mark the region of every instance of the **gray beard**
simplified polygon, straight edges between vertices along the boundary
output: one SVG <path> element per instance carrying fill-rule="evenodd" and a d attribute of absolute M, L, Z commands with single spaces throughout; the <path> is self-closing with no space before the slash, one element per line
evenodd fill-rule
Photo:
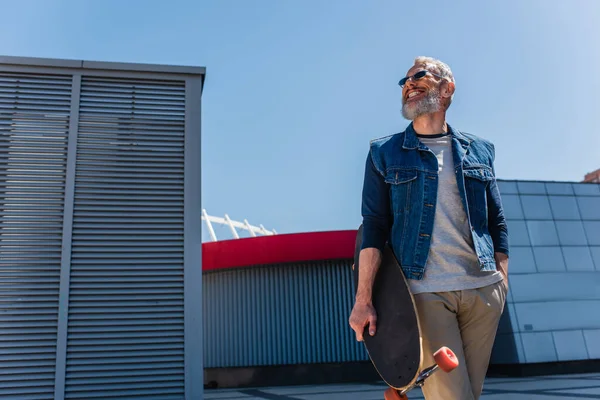
<path fill-rule="evenodd" d="M 430 90 L 426 97 L 425 97 L 416 103 L 407 104 L 406 102 L 403 102 L 402 110 L 402 114 L 404 118 L 412 121 L 418 117 L 422 115 L 436 112 L 442 110 L 440 99 L 439 92 L 437 88 L 435 88 Z"/>

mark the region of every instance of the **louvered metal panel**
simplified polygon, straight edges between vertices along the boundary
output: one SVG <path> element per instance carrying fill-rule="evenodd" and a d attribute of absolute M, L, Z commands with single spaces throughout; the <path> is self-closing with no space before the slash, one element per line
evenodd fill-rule
<path fill-rule="evenodd" d="M 184 174 L 185 82 L 165 82 L 135 79 L 97 78 L 83 76 L 81 86 L 73 227 L 65 398 L 73 399 L 90 398 L 110 399 L 115 398 L 184 399 Z"/>
<path fill-rule="evenodd" d="M 276 266 L 258 266 L 222 271 L 206 272 L 203 279 L 204 361 L 205 368 L 254 366 L 340 362 L 368 360 L 368 356 L 347 323 L 351 309 L 354 289 L 351 274 L 351 260 L 334 260 Z"/>
<path fill-rule="evenodd" d="M 0 325 L 0 398 L 20 400 L 29 399 L 52 399 L 54 395 L 55 363 L 60 278 L 65 178 L 72 78 L 68 76 L 0 72 Z"/>

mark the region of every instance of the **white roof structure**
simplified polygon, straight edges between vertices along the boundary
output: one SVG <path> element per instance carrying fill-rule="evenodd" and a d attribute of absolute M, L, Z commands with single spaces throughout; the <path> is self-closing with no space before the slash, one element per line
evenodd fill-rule
<path fill-rule="evenodd" d="M 202 220 L 206 224 L 211 240 L 214 241 L 218 240 L 212 223 L 228 226 L 234 238 L 239 239 L 240 237 L 237 228 L 248 232 L 252 237 L 256 237 L 258 235 L 276 235 L 277 233 L 274 229 L 269 231 L 261 224 L 257 226 L 250 225 L 247 219 L 245 219 L 241 222 L 232 220 L 226 213 L 224 217 L 210 216 L 204 208 L 202 211 Z"/>

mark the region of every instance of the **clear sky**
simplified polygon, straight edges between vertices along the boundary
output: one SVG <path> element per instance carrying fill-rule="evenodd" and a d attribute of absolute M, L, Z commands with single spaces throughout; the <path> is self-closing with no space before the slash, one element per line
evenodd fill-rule
<path fill-rule="evenodd" d="M 450 65 L 457 81 L 457 93 L 448 115 L 449 124 L 495 142 L 497 172 L 499 178 L 580 181 L 586 173 L 600 167 L 600 130 L 598 125 L 600 82 L 600 1 L 595 0 L 415 1 L 383 0 L 163 0 L 71 0 L 0 0 L 2 11 L 0 54 L 7 55 L 206 66 L 207 78 L 203 99 L 202 168 L 203 207 L 212 215 L 229 216 L 284 233 L 356 228 L 360 221 L 360 201 L 364 163 L 370 139 L 402 131 L 409 121 L 402 119 L 399 81 L 419 54 L 440 58 Z M 227 228 L 217 227 L 219 237 L 227 236 Z"/>

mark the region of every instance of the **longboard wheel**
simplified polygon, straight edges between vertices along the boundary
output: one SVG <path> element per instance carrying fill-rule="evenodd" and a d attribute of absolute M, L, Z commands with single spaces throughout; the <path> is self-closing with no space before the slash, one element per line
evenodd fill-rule
<path fill-rule="evenodd" d="M 384 393 L 384 399 L 387 400 L 407 400 L 407 397 L 404 395 L 400 395 L 396 390 L 392 388 L 388 388 Z"/>
<path fill-rule="evenodd" d="M 457 357 L 451 349 L 445 346 L 435 352 L 433 356 L 436 363 L 444 372 L 449 372 L 456 368 L 459 364 Z"/>

